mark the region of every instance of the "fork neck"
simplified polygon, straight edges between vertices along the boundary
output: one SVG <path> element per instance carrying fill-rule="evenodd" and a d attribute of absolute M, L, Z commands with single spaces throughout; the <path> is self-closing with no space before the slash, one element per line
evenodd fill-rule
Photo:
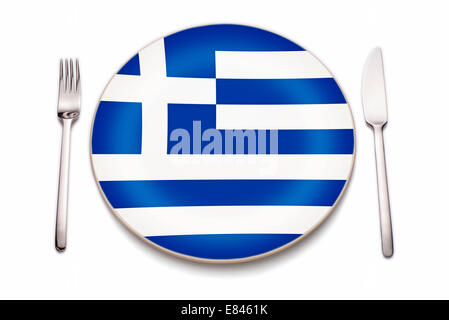
<path fill-rule="evenodd" d="M 61 112 L 57 114 L 60 119 L 70 120 L 77 119 L 79 116 L 79 112 Z"/>

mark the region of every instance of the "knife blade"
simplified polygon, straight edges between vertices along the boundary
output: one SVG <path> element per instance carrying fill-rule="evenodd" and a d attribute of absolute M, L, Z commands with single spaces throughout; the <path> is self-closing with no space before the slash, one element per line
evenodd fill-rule
<path fill-rule="evenodd" d="M 365 64 L 362 81 L 362 96 L 363 108 L 366 122 L 373 126 L 380 125 L 382 126 L 386 124 L 388 120 L 386 97 L 382 52 L 381 48 L 376 48 L 371 51 L 368 57 Z"/>
<path fill-rule="evenodd" d="M 387 105 L 385 85 L 383 61 L 381 48 L 376 48 L 371 51 L 366 61 L 362 78 L 362 103 L 366 122 L 372 127 L 374 134 L 378 195 L 381 235 L 383 256 L 390 257 L 393 255 L 393 239 L 391 219 L 387 176 L 383 134 L 383 129 L 388 120 Z"/>

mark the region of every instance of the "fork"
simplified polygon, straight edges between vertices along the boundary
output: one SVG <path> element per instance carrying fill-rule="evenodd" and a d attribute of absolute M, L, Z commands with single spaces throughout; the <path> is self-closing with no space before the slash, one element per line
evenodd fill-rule
<path fill-rule="evenodd" d="M 56 249 L 60 252 L 64 251 L 66 247 L 67 231 L 68 186 L 69 178 L 70 149 L 71 131 L 72 122 L 78 119 L 80 114 L 81 101 L 80 78 L 79 63 L 77 58 L 75 61 L 75 67 L 72 59 L 65 59 L 64 62 L 61 58 L 60 63 L 59 86 L 59 92 L 57 113 L 58 117 L 62 123 L 62 135 L 59 180 L 56 223 L 55 242 Z"/>

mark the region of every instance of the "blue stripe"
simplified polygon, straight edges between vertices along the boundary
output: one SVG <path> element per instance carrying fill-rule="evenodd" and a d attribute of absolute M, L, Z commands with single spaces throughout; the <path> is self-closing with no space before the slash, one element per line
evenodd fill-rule
<path fill-rule="evenodd" d="M 354 134 L 353 129 L 321 129 L 317 130 L 278 130 L 278 153 L 281 154 L 353 154 L 354 150 Z"/>
<path fill-rule="evenodd" d="M 352 154 L 354 147 L 354 133 L 352 129 L 315 129 L 313 130 L 278 130 L 278 154 Z M 170 141 L 170 134 L 175 130 L 180 128 L 188 131 L 188 140 L 189 150 L 185 154 L 200 154 L 209 141 L 202 141 L 201 137 L 205 130 L 210 129 L 216 129 L 216 105 L 184 104 L 168 104 L 168 121 L 167 144 L 167 153 L 170 154 L 174 146 L 179 143 L 180 138 L 174 141 Z M 225 143 L 226 131 L 233 131 L 231 130 L 219 130 L 222 138 L 221 146 L 222 150 L 217 154 L 225 154 Z M 193 121 L 201 121 L 201 131 L 199 135 L 195 135 L 193 131 Z M 265 149 L 266 153 L 270 153 L 270 135 L 268 131 L 265 136 L 266 138 Z M 257 150 L 259 146 L 259 130 L 254 130 Z M 248 154 L 248 140 L 245 138 L 244 154 Z M 195 142 L 201 148 L 194 148 L 194 139 L 199 140 Z M 232 154 L 237 154 L 236 145 L 234 140 L 234 150 Z M 256 153 L 262 153 L 258 149 Z"/>
<path fill-rule="evenodd" d="M 119 70 L 118 74 L 129 75 L 133 75 L 140 76 L 140 67 L 139 54 L 137 54 L 132 58 Z"/>
<path fill-rule="evenodd" d="M 215 51 L 303 51 L 304 49 L 292 42 L 276 34 L 261 29 L 240 25 L 224 24 L 226 25 L 212 25 L 193 28 L 178 32 L 164 38 L 167 77 L 215 78 Z"/>
<path fill-rule="evenodd" d="M 345 184 L 346 180 L 138 180 L 136 181 L 99 181 L 102 189 L 108 200 L 114 208 L 161 207 L 194 206 L 332 206 L 341 192 Z"/>
<path fill-rule="evenodd" d="M 338 85 L 333 78 L 313 78 L 309 79 L 216 79 L 216 94 L 217 104 L 332 104 L 347 103 Z"/>
<path fill-rule="evenodd" d="M 354 134 L 353 129 L 317 129 L 315 130 L 277 130 L 278 134 L 278 149 L 276 154 L 353 154 L 354 150 Z M 266 139 L 264 152 L 259 152 L 259 131 L 265 130 L 252 130 L 255 132 L 256 150 L 257 154 L 265 154 L 274 153 L 270 149 L 270 132 L 266 131 Z M 194 139 L 192 127 L 184 129 L 189 132 L 190 138 L 190 152 L 186 154 L 201 154 L 205 146 L 210 142 L 206 141 L 201 141 L 201 151 L 193 149 Z M 244 150 L 240 153 L 236 150 L 236 138 L 234 138 L 233 150 L 231 154 L 249 154 L 248 143 L 248 139 L 244 139 Z M 225 146 L 226 132 L 230 132 L 234 130 L 219 130 L 222 138 L 222 151 L 212 154 L 226 154 Z M 168 140 L 167 147 L 167 153 L 170 154 L 172 149 L 178 142 Z M 203 133 L 206 128 L 202 128 Z"/>
<path fill-rule="evenodd" d="M 205 259 L 236 259 L 250 257 L 268 252 L 278 248 L 300 237 L 302 234 L 208 234 L 204 235 L 183 235 L 161 236 L 152 236 L 145 238 L 169 250 L 182 254 Z"/>
<path fill-rule="evenodd" d="M 142 104 L 134 102 L 101 101 L 98 107 L 95 118 L 92 135 L 92 154 L 140 154 L 142 141 Z"/>

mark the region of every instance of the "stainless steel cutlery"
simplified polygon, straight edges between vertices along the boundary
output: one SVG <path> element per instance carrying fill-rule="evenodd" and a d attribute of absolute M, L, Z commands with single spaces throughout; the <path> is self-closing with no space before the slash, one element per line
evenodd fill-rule
<path fill-rule="evenodd" d="M 68 188 L 69 178 L 70 151 L 71 129 L 72 123 L 79 118 L 81 103 L 80 77 L 79 64 L 78 60 L 64 60 L 60 59 L 59 92 L 57 114 L 62 123 L 62 136 L 58 193 L 57 204 L 56 229 L 55 238 L 55 246 L 58 251 L 64 251 L 66 247 L 67 231 Z"/>
<path fill-rule="evenodd" d="M 362 100 L 364 113 L 366 122 L 371 126 L 374 132 L 375 152 L 377 175 L 378 195 L 380 219 L 381 230 L 382 250 L 385 257 L 391 257 L 393 254 L 393 240 L 387 177 L 385 155 L 383 137 L 383 129 L 388 120 L 383 63 L 381 48 L 375 48 L 368 57 L 365 64 L 362 80 Z"/>

